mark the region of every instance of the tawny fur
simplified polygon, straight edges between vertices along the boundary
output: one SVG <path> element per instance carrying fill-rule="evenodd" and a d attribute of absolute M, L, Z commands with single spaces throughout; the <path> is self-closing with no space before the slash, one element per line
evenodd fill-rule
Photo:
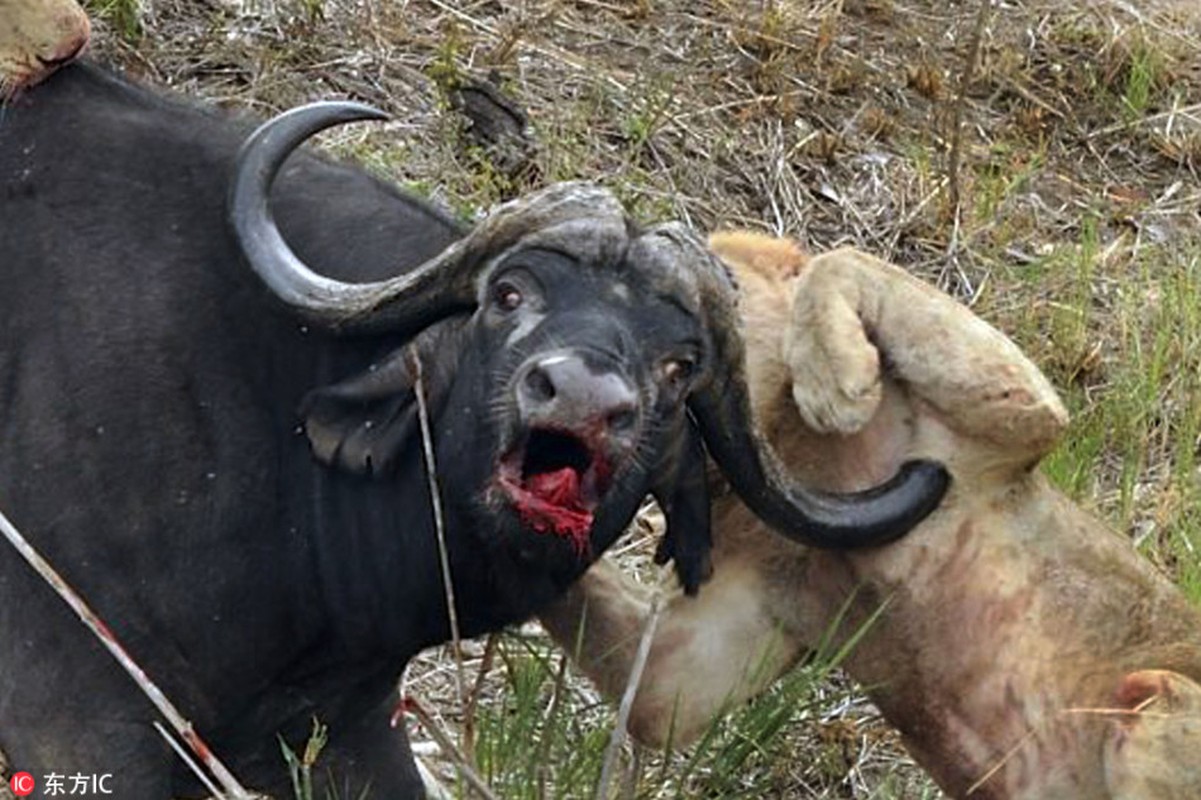
<path fill-rule="evenodd" d="M 79 53 L 88 41 L 90 30 L 87 16 L 75 0 L 0 0 L 0 100 L 10 97 L 23 89 L 36 84 Z"/>
<path fill-rule="evenodd" d="M 764 689 L 826 633 L 849 598 L 851 612 L 840 633 L 849 636 L 885 603 L 883 614 L 848 659 L 847 667 L 900 732 L 913 756 L 952 797 L 1174 800 L 1201 796 L 1201 614 L 1122 537 L 1055 491 L 1036 467 L 1067 424 L 1067 414 L 1050 384 L 1009 340 L 951 299 L 893 266 L 851 249 L 807 258 L 792 243 L 747 233 L 715 234 L 710 244 L 734 269 L 741 287 L 753 404 L 770 440 L 797 477 L 810 485 L 847 491 L 879 483 L 908 457 L 932 457 L 947 464 L 955 481 L 942 507 L 907 537 L 885 548 L 849 553 L 809 551 L 769 532 L 730 494 L 714 499 L 714 576 L 697 598 L 673 597 L 666 606 L 631 717 L 631 732 L 644 742 L 685 744 L 697 736 L 724 710 Z M 584 668 L 611 697 L 622 692 L 647 609 L 644 591 L 607 562 L 600 562 L 543 619 L 555 637 L 578 653 Z M 583 633 L 576 623 L 587 608 Z"/>

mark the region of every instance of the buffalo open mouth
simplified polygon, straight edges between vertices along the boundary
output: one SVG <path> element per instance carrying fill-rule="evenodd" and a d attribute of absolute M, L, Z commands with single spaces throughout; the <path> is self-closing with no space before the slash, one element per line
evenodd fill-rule
<path fill-rule="evenodd" d="M 598 448 L 571 431 L 535 427 L 521 443 L 500 459 L 497 481 L 525 525 L 540 533 L 550 533 L 569 539 L 579 552 L 586 549 L 595 509 L 608 487 L 608 471 Z"/>

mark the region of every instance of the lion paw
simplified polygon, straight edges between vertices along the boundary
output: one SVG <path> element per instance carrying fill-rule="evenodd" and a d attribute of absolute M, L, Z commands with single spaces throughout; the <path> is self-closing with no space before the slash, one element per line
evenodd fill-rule
<path fill-rule="evenodd" d="M 867 337 L 860 320 L 851 308 L 838 302 L 823 304 L 821 298 L 810 297 L 796 304 L 791 327 L 786 338 L 785 355 L 791 372 L 793 398 L 805 424 L 817 433 L 853 434 L 863 429 L 875 414 L 882 397 L 880 353 Z"/>

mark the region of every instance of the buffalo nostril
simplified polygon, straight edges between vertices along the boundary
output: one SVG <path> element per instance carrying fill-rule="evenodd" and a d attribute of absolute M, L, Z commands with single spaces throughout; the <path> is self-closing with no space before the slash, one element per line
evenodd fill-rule
<path fill-rule="evenodd" d="M 612 432 L 619 433 L 627 432 L 634 428 L 638 416 L 633 408 L 624 408 L 611 412 L 606 419 L 609 428 Z"/>
<path fill-rule="evenodd" d="M 527 398 L 537 402 L 547 402 L 555 398 L 556 394 L 555 386 L 547 373 L 542 369 L 537 367 L 530 370 L 524 378 L 524 382 Z"/>

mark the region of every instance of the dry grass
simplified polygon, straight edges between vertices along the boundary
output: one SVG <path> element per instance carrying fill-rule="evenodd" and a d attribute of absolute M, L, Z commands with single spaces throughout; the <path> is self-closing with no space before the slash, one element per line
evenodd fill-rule
<path fill-rule="evenodd" d="M 122 60 L 130 70 L 194 95 L 267 113 L 316 97 L 348 96 L 378 104 L 397 115 L 386 131 L 360 132 L 341 144 L 352 153 L 379 147 L 374 165 L 459 207 L 473 207 L 547 181 L 586 176 L 616 186 L 643 214 L 682 217 L 703 228 L 739 224 L 802 235 L 817 249 L 850 243 L 941 275 L 958 263 L 965 284 L 977 285 L 993 256 L 989 248 L 1000 224 L 1030 225 L 1030 254 L 1040 245 L 1073 239 L 1079 209 L 1105 208 L 1119 214 L 1139 200 L 1141 220 L 1174 228 L 1178 211 L 1197 196 L 1174 194 L 1176 214 L 1153 205 L 1170 186 L 1193 175 L 1198 124 L 1198 22 L 1127 10 L 1125 2 L 1097 3 L 1083 10 L 1057 3 L 1020 3 L 989 13 L 975 75 L 965 97 L 964 213 L 958 228 L 948 225 L 945 170 L 961 72 L 978 5 L 901 4 L 884 0 L 827 3 L 637 2 L 319 2 L 241 4 L 160 0 L 146 10 L 137 46 L 107 40 L 104 55 Z M 481 154 L 464 153 L 438 84 L 450 73 L 483 76 L 493 71 L 529 114 L 540 146 L 532 170 L 514 177 L 494 175 Z M 1026 176 L 1026 186 L 996 198 L 996 175 Z"/>
<path fill-rule="evenodd" d="M 1192 0 L 1098 0 L 1085 4 L 1032 0 L 988 6 L 913 0 L 829 0 L 825 2 L 734 2 L 730 0 L 532 0 L 528 2 L 401 0 L 153 0 L 93 0 L 91 8 L 101 19 L 98 55 L 148 80 L 262 116 L 313 98 L 351 97 L 392 111 L 392 123 L 330 134 L 330 147 L 465 214 L 544 182 L 581 177 L 610 185 L 643 217 L 679 217 L 702 229 L 737 225 L 793 235 L 817 251 L 849 243 L 901 264 L 952 292 L 1019 339 L 1067 394 L 1083 431 L 1051 463 L 1056 479 L 1147 543 L 1149 554 L 1185 579 L 1191 535 L 1175 535 L 1196 492 L 1196 441 L 1197 390 L 1167 379 L 1146 385 L 1140 411 L 1109 410 L 1125 386 L 1121 365 L 1157 338 L 1137 327 L 1147 310 L 1175 296 L 1170 272 L 1201 257 L 1201 16 Z M 793 797 L 920 797 L 933 795 L 871 708 L 843 687 L 817 688 L 816 709 L 786 733 L 791 754 L 756 791 Z M 446 86 L 491 75 L 528 114 L 537 149 L 521 169 L 471 144 L 449 106 Z M 462 725 L 451 659 L 436 651 L 413 664 L 406 685 L 431 705 L 433 717 L 454 732 Z M 611 713 L 588 686 L 575 682 L 575 722 L 605 727 Z M 1196 370 L 1195 357 L 1179 347 L 1137 369 Z M 644 525 L 618 555 L 639 570 L 653 533 Z M 469 677 L 484 659 L 483 643 L 465 644 Z M 1128 423 L 1134 454 L 1111 433 Z M 1185 342 L 1201 325 L 1168 332 Z M 417 730 L 418 750 L 432 747 Z"/>

